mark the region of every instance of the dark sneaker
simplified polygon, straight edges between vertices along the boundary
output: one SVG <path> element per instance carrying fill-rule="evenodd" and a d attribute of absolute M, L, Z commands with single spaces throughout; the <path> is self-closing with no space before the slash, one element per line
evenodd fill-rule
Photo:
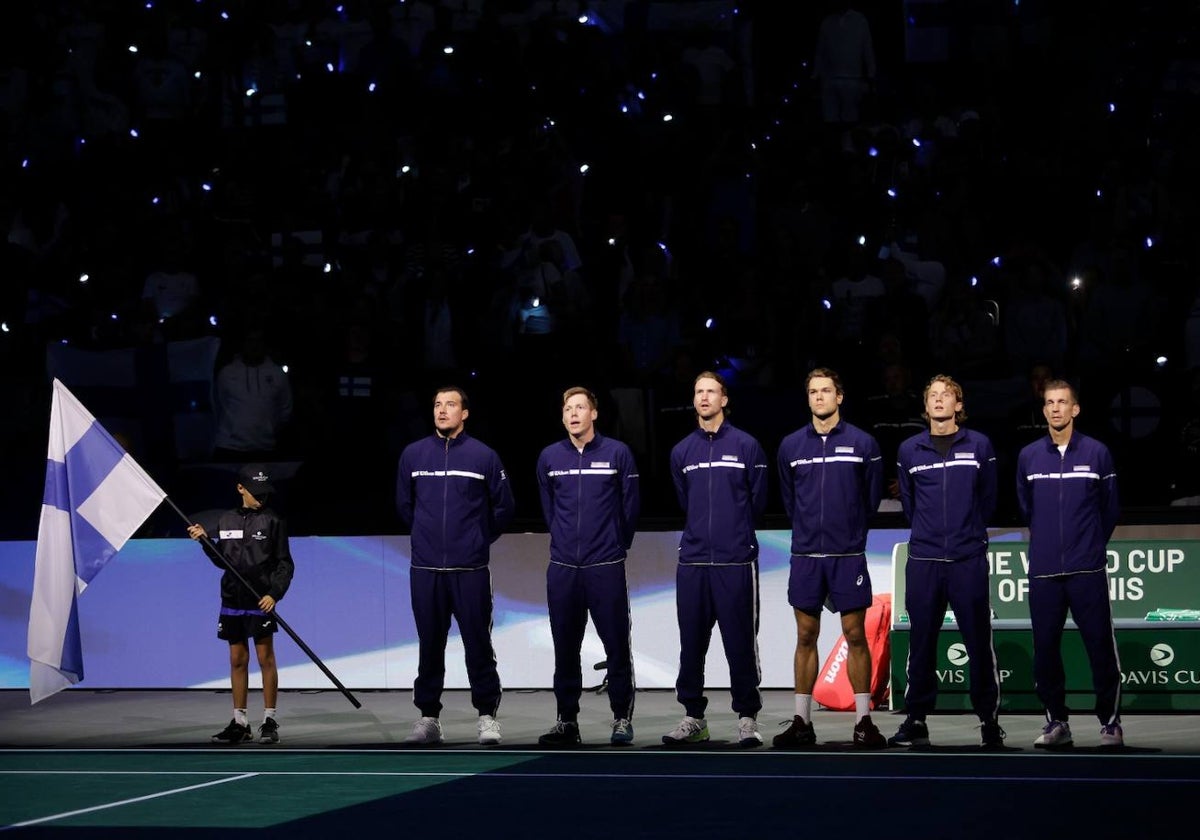
<path fill-rule="evenodd" d="M 887 740 L 873 722 L 870 716 L 866 715 L 856 724 L 853 730 L 853 746 L 858 749 L 871 750 L 884 749 L 889 745 Z"/>
<path fill-rule="evenodd" d="M 252 729 L 247 725 L 242 725 L 237 723 L 235 719 L 231 719 L 229 725 L 222 731 L 212 736 L 210 740 L 214 743 L 236 744 L 252 740 Z"/>
<path fill-rule="evenodd" d="M 1004 746 L 1006 734 L 997 721 L 983 721 L 981 724 L 981 747 L 984 749 L 1002 749 Z"/>
<path fill-rule="evenodd" d="M 577 722 L 559 720 L 552 729 L 539 737 L 538 742 L 540 746 L 561 747 L 575 746 L 581 744 L 581 738 Z"/>
<path fill-rule="evenodd" d="M 902 746 L 906 747 L 919 746 L 926 746 L 930 744 L 928 729 L 924 720 L 918 720 L 911 718 L 908 718 L 900 725 L 895 735 L 887 740 L 888 746 Z"/>
<path fill-rule="evenodd" d="M 261 744 L 276 743 L 279 741 L 279 727 L 274 718 L 265 718 L 259 729 L 258 740 Z"/>
<path fill-rule="evenodd" d="M 792 723 L 785 731 L 774 736 L 772 744 L 775 749 L 801 749 L 817 745 L 815 731 L 811 723 L 803 721 L 799 715 L 793 717 Z"/>

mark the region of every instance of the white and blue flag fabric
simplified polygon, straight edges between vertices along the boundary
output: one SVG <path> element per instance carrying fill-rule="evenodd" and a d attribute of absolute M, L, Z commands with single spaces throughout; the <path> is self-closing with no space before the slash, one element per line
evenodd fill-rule
<path fill-rule="evenodd" d="M 46 480 L 36 547 L 34 584 L 30 610 L 27 651 L 30 662 L 30 696 L 32 705 L 84 678 L 77 598 L 111 558 L 156 509 L 166 494 L 57 378 L 53 383 Z"/>

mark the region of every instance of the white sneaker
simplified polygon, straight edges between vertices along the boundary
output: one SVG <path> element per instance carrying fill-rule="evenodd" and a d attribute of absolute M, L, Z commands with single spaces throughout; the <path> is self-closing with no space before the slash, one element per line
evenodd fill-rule
<path fill-rule="evenodd" d="M 412 744 L 437 744 L 442 742 L 443 738 L 441 724 L 438 718 L 427 716 L 423 716 L 414 723 L 412 730 L 405 739 L 405 743 Z"/>
<path fill-rule="evenodd" d="M 674 730 L 661 737 L 664 744 L 696 743 L 708 741 L 710 736 L 707 724 L 705 719 L 685 716 Z"/>
<path fill-rule="evenodd" d="M 1052 720 L 1045 724 L 1041 735 L 1034 741 L 1034 746 L 1038 748 L 1055 749 L 1069 747 L 1074 743 L 1069 724 L 1063 721 Z"/>
<path fill-rule="evenodd" d="M 739 746 L 744 747 L 754 747 L 761 746 L 763 742 L 758 726 L 757 722 L 754 718 L 746 717 L 739 717 L 737 724 L 737 741 Z"/>
<path fill-rule="evenodd" d="M 501 743 L 502 739 L 500 722 L 490 715 L 480 715 L 478 722 L 478 740 L 481 745 L 497 745 Z"/>
<path fill-rule="evenodd" d="M 1100 743 L 1101 747 L 1112 748 L 1124 747 L 1123 734 L 1123 729 L 1119 723 L 1112 724 L 1102 725 L 1100 733 Z"/>

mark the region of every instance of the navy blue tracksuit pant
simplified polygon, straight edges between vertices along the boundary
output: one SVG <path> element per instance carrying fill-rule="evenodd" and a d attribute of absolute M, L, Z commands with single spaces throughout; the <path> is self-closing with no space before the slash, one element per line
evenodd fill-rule
<path fill-rule="evenodd" d="M 1046 711 L 1047 720 L 1067 721 L 1069 716 L 1065 698 L 1065 677 L 1061 646 L 1068 609 L 1078 629 L 1089 659 L 1096 699 L 1095 712 L 1102 725 L 1118 723 L 1121 676 L 1113 625 L 1107 575 L 1102 569 L 1094 572 L 1044 577 L 1030 577 L 1029 601 L 1033 635 L 1035 685 L 1038 696 Z"/>
<path fill-rule="evenodd" d="M 756 717 L 762 706 L 760 690 L 761 671 L 758 653 L 759 600 L 757 563 L 730 565 L 701 565 L 680 563 L 677 568 L 677 613 L 680 632 L 680 669 L 676 684 L 676 695 L 688 716 L 703 719 L 708 701 L 704 694 L 705 661 L 714 625 L 719 626 L 730 673 L 732 709 L 740 717 Z"/>
<path fill-rule="evenodd" d="M 609 698 L 614 719 L 632 719 L 635 692 L 631 643 L 631 620 L 625 562 L 621 561 L 578 567 L 550 562 L 547 572 L 547 588 L 550 623 L 555 655 L 554 687 L 558 716 L 565 721 L 576 721 L 579 713 L 582 682 L 581 650 L 589 612 L 606 654 Z"/>
<path fill-rule="evenodd" d="M 423 716 L 438 717 L 442 708 L 440 698 L 444 687 L 446 646 L 452 617 L 457 622 L 464 648 L 468 679 L 471 687 L 472 704 L 481 715 L 496 715 L 501 699 L 501 686 L 491 637 L 493 601 L 490 570 L 484 567 L 470 570 L 448 571 L 414 568 L 410 570 L 410 589 L 413 613 L 419 641 L 419 660 L 413 700 Z"/>
<path fill-rule="evenodd" d="M 974 710 L 981 721 L 995 721 L 999 708 L 999 679 L 992 637 L 988 566 L 985 552 L 974 557 L 948 562 L 907 559 L 905 605 L 910 621 L 910 647 L 907 666 L 906 711 L 909 717 L 923 720 L 935 707 L 937 689 L 936 662 L 937 639 L 943 623 L 947 606 L 952 608 L 969 657 L 969 689 Z"/>

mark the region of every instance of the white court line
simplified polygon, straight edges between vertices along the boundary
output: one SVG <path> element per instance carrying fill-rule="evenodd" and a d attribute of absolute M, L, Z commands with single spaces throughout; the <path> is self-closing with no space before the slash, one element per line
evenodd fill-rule
<path fill-rule="evenodd" d="M 0 831 L 18 827 L 23 827 L 108 809 L 155 799 L 184 792 L 200 789 L 253 777 L 258 774 L 249 772 L 233 777 L 220 779 L 165 791 L 57 814 L 0 827 Z"/>
<path fill-rule="evenodd" d="M 282 771 L 260 770 L 246 772 L 241 778 L 256 776 L 307 776 L 420 778 L 534 780 L 734 781 L 760 780 L 765 781 L 805 781 L 962 782 L 1062 783 L 1101 784 L 1124 783 L 1195 784 L 1195 778 L 1153 777 L 1071 777 L 1059 775 L 1037 776 L 964 775 L 960 774 L 942 775 L 907 774 L 903 775 L 827 774 L 732 774 L 678 773 L 656 774 L 604 773 L 527 773 L 484 771 Z M 0 771 L 1 775 L 170 775 L 146 771 L 100 771 L 40 770 L 18 771 Z M 147 799 L 235 780 L 230 778 L 140 798 Z M 203 771 L 199 773 L 172 771 L 180 775 L 200 775 L 221 771 Z M 98 808 L 110 807 L 126 803 L 120 802 Z"/>

